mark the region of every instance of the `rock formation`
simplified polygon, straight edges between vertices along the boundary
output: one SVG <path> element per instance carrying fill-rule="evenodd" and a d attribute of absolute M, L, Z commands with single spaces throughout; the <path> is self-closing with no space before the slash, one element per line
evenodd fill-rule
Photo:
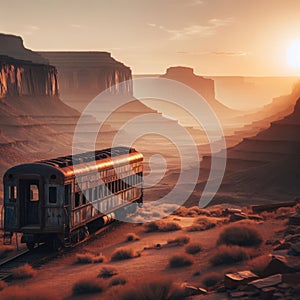
<path fill-rule="evenodd" d="M 2 55 L 0 58 L 0 98 L 19 96 L 58 96 L 58 91 L 57 76 L 55 67 L 44 64 L 39 64 L 17 59 L 7 56 Z"/>
<path fill-rule="evenodd" d="M 192 88 L 204 97 L 212 107 L 212 108 L 218 116 L 218 117 L 222 119 L 232 117 L 240 113 L 239 112 L 229 108 L 224 105 L 218 101 L 215 97 L 215 91 L 214 82 L 212 79 L 208 79 L 200 76 L 195 75 L 193 69 L 188 67 L 183 67 L 179 66 L 177 67 L 171 67 L 167 69 L 166 74 L 162 75 L 163 79 L 164 78 L 175 80 L 183 83 Z"/>
<path fill-rule="evenodd" d="M 80 110 L 92 99 L 101 92 L 106 90 L 109 95 L 125 95 L 132 96 L 131 69 L 122 63 L 117 61 L 111 57 L 110 53 L 106 52 L 38 52 L 44 57 L 50 61 L 50 63 L 56 67 L 58 71 L 60 94 L 62 100 L 71 106 Z M 118 90 L 117 84 L 124 81 L 126 82 L 123 86 L 123 90 Z"/>
<path fill-rule="evenodd" d="M 297 102 L 292 113 L 278 121 L 272 122 L 269 128 L 262 131 L 253 137 L 244 139 L 241 143 L 229 149 L 227 153 L 227 162 L 226 173 L 221 187 L 215 202 L 222 202 L 227 201 L 232 203 L 253 204 L 250 202 L 287 200 L 300 195 L 300 190 L 299 180 L 300 174 L 300 137 L 299 133 L 300 125 L 300 97 Z M 206 157 L 201 165 L 205 168 L 210 164 L 210 159 Z"/>
<path fill-rule="evenodd" d="M 49 62 L 43 57 L 36 52 L 35 52 L 24 47 L 22 37 L 18 36 L 7 34 L 0 33 L 0 56 L 7 56 L 12 57 L 19 60 L 24 60 L 39 64 L 49 64 Z"/>

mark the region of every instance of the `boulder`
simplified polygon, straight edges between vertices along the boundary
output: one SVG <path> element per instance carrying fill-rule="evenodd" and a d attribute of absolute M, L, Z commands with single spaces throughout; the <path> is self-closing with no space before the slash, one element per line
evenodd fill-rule
<path fill-rule="evenodd" d="M 260 290 L 264 288 L 271 287 L 275 286 L 281 283 L 282 283 L 282 274 L 275 274 L 277 275 L 270 276 L 265 278 L 259 279 L 252 281 L 249 283 L 247 284 L 249 285 L 256 288 Z"/>
<path fill-rule="evenodd" d="M 251 281 L 258 278 L 258 276 L 250 271 L 248 270 L 244 271 L 242 271 L 234 273 L 229 273 L 225 275 L 224 280 L 224 284 L 227 289 L 234 289 L 243 284 L 246 284 Z"/>

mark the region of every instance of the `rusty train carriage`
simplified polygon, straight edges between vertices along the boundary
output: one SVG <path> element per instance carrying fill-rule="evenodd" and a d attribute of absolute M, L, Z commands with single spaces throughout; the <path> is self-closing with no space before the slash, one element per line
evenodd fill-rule
<path fill-rule="evenodd" d="M 58 244 L 69 246 L 85 238 L 88 232 L 112 220 L 117 213 L 123 213 L 128 204 L 134 202 L 143 203 L 143 155 L 134 149 L 125 147 L 117 147 L 98 151 L 85 153 L 73 156 L 68 156 L 27 164 L 18 165 L 8 170 L 4 176 L 4 228 L 6 237 L 16 232 L 23 234 L 21 241 L 27 244 L 28 248 L 33 248 L 36 242 L 51 242 L 55 248 Z"/>

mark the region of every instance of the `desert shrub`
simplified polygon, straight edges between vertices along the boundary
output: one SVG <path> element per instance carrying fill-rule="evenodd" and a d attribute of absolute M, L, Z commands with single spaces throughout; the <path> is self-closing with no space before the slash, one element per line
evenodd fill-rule
<path fill-rule="evenodd" d="M 249 251 L 247 249 L 237 246 L 229 246 L 223 245 L 217 248 L 217 252 L 210 258 L 210 263 L 214 266 L 230 264 L 236 263 L 242 261 L 249 259 L 250 255 Z"/>
<path fill-rule="evenodd" d="M 98 277 L 105 278 L 109 278 L 113 276 L 118 274 L 118 272 L 116 268 L 112 267 L 103 267 L 100 272 L 98 276 Z"/>
<path fill-rule="evenodd" d="M 222 281 L 223 277 L 223 275 L 218 272 L 212 272 L 205 274 L 202 278 L 202 282 L 206 288 L 209 288 L 214 286 L 221 281 Z"/>
<path fill-rule="evenodd" d="M 128 233 L 126 237 L 126 241 L 128 242 L 132 241 L 136 241 L 140 240 L 140 238 L 137 234 L 133 233 Z"/>
<path fill-rule="evenodd" d="M 200 244 L 196 243 L 192 243 L 188 245 L 187 245 L 185 249 L 186 253 L 191 254 L 195 254 L 200 252 L 201 251 L 201 247 Z"/>
<path fill-rule="evenodd" d="M 110 286 L 124 285 L 128 282 L 127 281 L 124 277 L 119 277 L 121 276 L 113 278 L 110 282 L 109 285 Z"/>
<path fill-rule="evenodd" d="M 13 251 L 15 249 L 14 246 L 10 245 L 4 245 L 0 246 L 0 259 L 1 259 L 7 256 L 8 253 Z"/>
<path fill-rule="evenodd" d="M 217 217 L 221 217 L 223 214 L 223 210 L 222 206 L 215 206 L 213 207 L 209 210 L 210 214 L 210 216 Z"/>
<path fill-rule="evenodd" d="M 5 287 L 6 289 L 7 285 L 4 281 L 0 280 L 0 291 L 2 291 Z"/>
<path fill-rule="evenodd" d="M 172 268 L 178 268 L 185 267 L 189 266 L 193 264 L 193 259 L 189 256 L 185 254 L 175 254 L 177 255 L 173 255 L 169 260 L 169 267 Z"/>
<path fill-rule="evenodd" d="M 95 279 L 84 279 L 75 283 L 72 288 L 73 295 L 79 295 L 96 293 L 100 293 L 104 291 L 104 288 L 102 283 Z"/>
<path fill-rule="evenodd" d="M 206 209 L 203 209 L 198 206 L 193 206 L 188 209 L 187 216 L 194 216 L 201 215 L 210 216 L 210 211 Z"/>
<path fill-rule="evenodd" d="M 168 240 L 167 243 L 170 244 L 183 245 L 189 243 L 190 239 L 188 236 L 179 236 L 173 239 Z"/>
<path fill-rule="evenodd" d="M 184 206 L 180 206 L 179 208 L 175 210 L 172 214 L 175 215 L 183 217 L 187 216 L 189 210 L 185 207 Z"/>
<path fill-rule="evenodd" d="M 264 271 L 270 262 L 272 258 L 272 256 L 268 254 L 266 254 L 254 258 L 248 262 L 249 269 L 255 274 L 261 276 L 265 276 Z"/>
<path fill-rule="evenodd" d="M 144 228 L 145 232 L 165 232 L 181 230 L 181 226 L 177 223 L 173 221 L 169 221 L 155 220 L 157 221 L 152 221 L 144 224 Z"/>
<path fill-rule="evenodd" d="M 262 244 L 263 239 L 259 231 L 253 226 L 249 224 L 244 224 L 241 223 L 237 224 L 233 224 L 226 227 L 221 233 L 218 239 L 217 244 L 220 245 L 224 244 L 227 245 L 235 245 L 245 247 L 257 247 Z"/>
<path fill-rule="evenodd" d="M 117 261 L 122 260 L 133 258 L 140 256 L 140 254 L 133 249 L 131 248 L 117 248 L 112 254 L 111 260 L 113 261 Z"/>
<path fill-rule="evenodd" d="M 103 262 L 105 258 L 102 254 L 96 255 L 95 255 L 91 253 L 85 253 L 81 254 L 80 253 L 76 254 L 76 262 L 80 264 L 98 263 L 99 263 Z"/>
<path fill-rule="evenodd" d="M 188 231 L 202 231 L 210 229 L 216 226 L 217 222 L 217 221 L 212 218 L 204 216 L 201 216 L 197 218 L 192 225 L 187 228 Z"/>
<path fill-rule="evenodd" d="M 12 270 L 12 272 L 13 278 L 18 279 L 23 279 L 30 278 L 34 277 L 37 273 L 38 272 L 29 265 L 30 264 L 26 264 Z"/>
<path fill-rule="evenodd" d="M 178 287 L 171 283 L 173 282 L 169 279 L 164 278 L 160 278 L 155 280 L 146 280 L 137 286 L 127 286 L 123 291 L 119 299 L 124 300 L 181 300 L 186 298 L 187 296 L 183 288 Z"/>

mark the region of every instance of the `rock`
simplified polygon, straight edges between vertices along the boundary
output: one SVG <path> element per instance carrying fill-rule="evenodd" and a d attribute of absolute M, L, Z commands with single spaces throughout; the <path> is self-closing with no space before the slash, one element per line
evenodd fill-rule
<path fill-rule="evenodd" d="M 188 296 L 200 295 L 207 294 L 207 290 L 202 288 L 200 288 L 190 285 L 184 284 L 183 288 L 184 288 L 185 293 L 184 294 Z"/>
<path fill-rule="evenodd" d="M 299 214 L 295 214 L 289 217 L 289 224 L 292 225 L 300 226 L 300 214 L 298 213 Z"/>
<path fill-rule="evenodd" d="M 266 299 L 267 300 L 272 298 L 274 293 L 278 290 L 274 287 L 265 287 L 267 288 L 263 288 L 261 291 L 260 295 L 262 299 Z"/>
<path fill-rule="evenodd" d="M 272 250 L 276 251 L 281 250 L 285 250 L 290 249 L 291 245 L 291 243 L 287 242 L 283 242 L 283 243 L 277 246 Z"/>
<path fill-rule="evenodd" d="M 243 213 L 235 213 L 230 216 L 230 221 L 233 222 L 234 222 L 247 219 L 247 215 Z"/>
<path fill-rule="evenodd" d="M 248 285 L 256 287 L 257 289 L 261 289 L 263 288 L 275 286 L 281 283 L 282 283 L 282 274 L 278 274 L 264 278 L 252 281 L 253 282 L 248 283 Z"/>
<path fill-rule="evenodd" d="M 38 64 L 27 61 L 18 60 L 7 56 L 0 56 L 0 98 L 20 96 L 57 96 L 58 92 L 57 73 L 55 67 L 48 65 Z"/>
<path fill-rule="evenodd" d="M 256 221 L 262 221 L 265 219 L 263 217 L 257 214 L 253 215 L 248 215 L 248 219 Z"/>
<path fill-rule="evenodd" d="M 299 285 L 300 281 L 300 272 L 295 272 L 297 273 L 293 273 L 283 274 L 282 280 L 284 284 L 285 283 L 289 285 Z"/>
<path fill-rule="evenodd" d="M 224 280 L 224 284 L 227 289 L 233 289 L 243 284 L 246 284 L 251 281 L 258 278 L 258 276 L 250 271 L 246 270 L 248 271 L 242 271 L 234 273 L 229 273 L 225 275 Z"/>
<path fill-rule="evenodd" d="M 295 256 L 299 256 L 300 254 L 300 242 L 297 243 L 292 245 L 291 248 L 290 253 Z"/>
<path fill-rule="evenodd" d="M 0 56 L 7 56 L 13 58 L 17 60 L 26 61 L 37 64 L 42 64 L 47 65 L 49 64 L 48 60 L 43 57 L 36 52 L 30 50 L 25 48 L 21 37 L 9 34 L 6 34 L 0 33 Z"/>
<path fill-rule="evenodd" d="M 264 270 L 263 271 L 264 276 L 268 276 L 280 273 L 282 274 L 292 272 L 294 271 L 293 267 L 287 260 L 285 256 L 277 255 L 270 255 L 272 256 L 271 260 Z"/>
<path fill-rule="evenodd" d="M 247 296 L 246 292 L 242 291 L 238 291 L 236 292 L 231 292 L 230 294 L 231 298 L 240 298 L 244 296 Z"/>
<path fill-rule="evenodd" d="M 300 234 L 292 234 L 294 235 L 289 235 L 285 237 L 285 241 L 287 242 L 294 243 L 300 242 Z"/>
<path fill-rule="evenodd" d="M 49 52 L 39 52 L 39 54 L 49 60 L 50 64 L 56 67 L 58 72 L 60 92 L 60 96 L 67 104 L 74 105 L 72 102 L 81 100 L 86 102 L 85 107 L 88 102 L 100 93 L 106 91 L 108 95 L 121 95 L 132 96 L 133 92 L 132 87 L 132 76 L 130 68 L 112 58 L 110 53 L 97 51 L 78 51 L 74 52 L 70 51 L 66 52 L 54 51 Z M 123 81 L 123 85 L 117 85 Z"/>

